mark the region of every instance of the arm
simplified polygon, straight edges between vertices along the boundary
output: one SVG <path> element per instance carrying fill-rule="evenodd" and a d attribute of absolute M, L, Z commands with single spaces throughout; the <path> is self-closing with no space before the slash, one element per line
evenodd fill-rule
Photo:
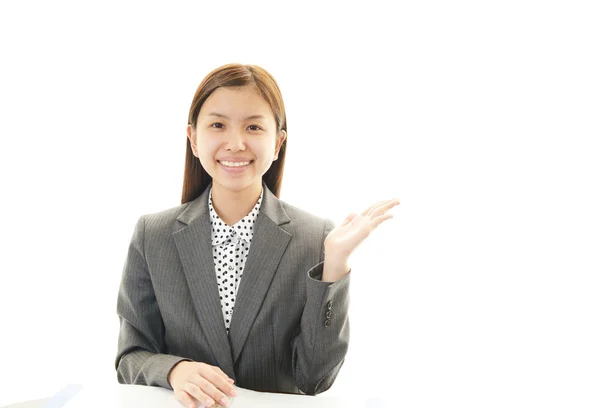
<path fill-rule="evenodd" d="M 129 248 L 123 272 L 117 300 L 117 312 L 120 322 L 120 329 L 118 341 L 118 350 L 115 363 L 119 383 L 138 384 L 163 387 L 168 389 L 172 388 L 168 381 L 168 376 L 172 368 L 182 360 L 190 360 L 183 358 L 166 354 L 166 348 L 164 342 L 164 325 L 157 303 L 144 252 L 144 236 L 145 220 L 143 216 L 137 222 Z"/>
<path fill-rule="evenodd" d="M 306 286 L 307 298 L 300 325 L 300 333 L 292 340 L 293 358 L 292 364 L 297 386 L 306 394 L 315 395 L 329 389 L 333 383 L 343 363 L 348 348 L 349 336 L 349 326 L 348 315 L 350 272 L 335 282 L 326 282 L 321 280 L 325 268 L 330 271 L 330 266 L 338 268 L 337 264 L 332 266 L 330 259 L 324 257 L 324 248 L 322 245 L 321 262 L 308 271 Z M 333 222 L 327 222 L 324 229 L 323 241 L 334 227 Z"/>
<path fill-rule="evenodd" d="M 355 213 L 349 214 L 341 225 L 335 228 L 332 222 L 327 222 L 324 230 L 321 262 L 308 272 L 306 305 L 301 319 L 300 333 L 293 340 L 293 358 L 292 365 L 297 385 L 304 393 L 314 395 L 330 388 L 338 373 L 346 354 L 349 340 L 348 301 L 350 270 L 347 263 L 351 253 L 384 221 L 393 217 L 388 211 L 400 203 L 398 199 L 379 201 L 365 210 L 359 215 Z"/>

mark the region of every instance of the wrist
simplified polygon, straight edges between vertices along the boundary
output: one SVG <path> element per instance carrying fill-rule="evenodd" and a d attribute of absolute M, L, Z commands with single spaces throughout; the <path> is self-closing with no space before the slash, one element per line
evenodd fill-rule
<path fill-rule="evenodd" d="M 323 269 L 322 281 L 327 282 L 334 282 L 338 280 L 347 274 L 350 270 L 349 264 L 347 256 L 339 255 L 331 253 L 326 253 L 325 255 Z"/>
<path fill-rule="evenodd" d="M 350 253 L 346 253 L 338 248 L 334 246 L 328 245 L 326 242 L 324 245 L 324 255 L 325 259 L 330 258 L 328 259 L 344 261 L 345 260 L 347 261 L 350 255 Z"/>
<path fill-rule="evenodd" d="M 179 362 L 173 366 L 168 375 L 167 380 L 173 389 L 175 389 L 175 384 L 178 376 L 178 372 L 183 368 L 185 364 L 183 363 L 189 363 L 189 361 L 184 360 Z"/>

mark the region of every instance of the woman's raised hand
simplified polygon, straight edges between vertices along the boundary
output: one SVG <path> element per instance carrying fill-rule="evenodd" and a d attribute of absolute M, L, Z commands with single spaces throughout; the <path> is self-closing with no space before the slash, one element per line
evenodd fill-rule
<path fill-rule="evenodd" d="M 233 385 L 233 379 L 231 379 L 218 367 L 196 362 L 182 361 L 177 364 L 171 371 L 168 377 L 169 382 L 174 391 L 176 398 L 188 408 L 196 408 L 195 400 L 199 401 L 207 407 L 212 407 L 217 403 L 223 406 L 228 406 L 229 402 L 228 395 L 234 398 L 237 394 Z"/>
<path fill-rule="evenodd" d="M 372 231 L 384 221 L 393 217 L 388 211 L 400 203 L 400 199 L 394 198 L 395 199 L 381 201 L 371 206 L 365 210 L 359 215 L 352 213 L 347 217 L 341 225 L 333 229 L 325 239 L 325 253 L 332 255 L 339 259 L 347 259 L 350 255 L 359 245 L 363 241 L 367 238 Z"/>

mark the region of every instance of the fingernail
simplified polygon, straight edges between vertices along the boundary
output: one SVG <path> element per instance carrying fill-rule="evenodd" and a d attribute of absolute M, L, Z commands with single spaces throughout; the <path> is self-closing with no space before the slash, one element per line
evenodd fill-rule
<path fill-rule="evenodd" d="M 229 400 L 227 397 L 223 397 L 221 400 L 221 403 L 226 406 L 228 406 L 230 401 Z"/>
<path fill-rule="evenodd" d="M 236 397 L 237 395 L 237 393 L 235 389 L 232 389 L 231 393 L 230 394 L 231 396 Z"/>
<path fill-rule="evenodd" d="M 207 407 L 211 407 L 214 403 L 214 401 L 213 400 L 209 398 L 209 399 L 206 400 L 206 405 Z"/>
<path fill-rule="evenodd" d="M 187 406 L 190 408 L 197 408 L 194 406 L 196 405 L 192 403 Z"/>

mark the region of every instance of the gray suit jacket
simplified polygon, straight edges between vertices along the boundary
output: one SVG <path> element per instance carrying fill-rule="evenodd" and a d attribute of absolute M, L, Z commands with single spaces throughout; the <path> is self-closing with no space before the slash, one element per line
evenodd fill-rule
<path fill-rule="evenodd" d="M 196 200 L 165 211 L 140 217 L 134 231 L 125 264 L 118 295 L 117 308 L 120 324 L 116 365 L 118 381 L 122 383 L 151 385 L 171 389 L 167 377 L 174 365 L 183 360 L 202 362 L 219 367 L 241 387 L 258 391 L 317 394 L 330 388 L 342 365 L 348 348 L 349 336 L 348 310 L 350 273 L 335 283 L 320 282 L 324 257 L 324 239 L 334 226 L 333 222 L 314 216 L 277 199 L 263 182 L 264 193 L 243 275 L 240 284 L 228 336 L 223 321 L 211 245 L 211 227 L 208 206 L 208 187 Z"/>

